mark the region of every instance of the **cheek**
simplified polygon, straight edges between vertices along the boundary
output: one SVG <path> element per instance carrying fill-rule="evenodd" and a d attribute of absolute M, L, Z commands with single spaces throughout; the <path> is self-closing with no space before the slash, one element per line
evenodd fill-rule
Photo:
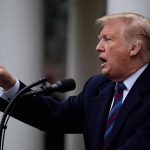
<path fill-rule="evenodd" d="M 122 53 L 119 54 L 118 52 L 118 54 L 113 56 L 114 57 L 110 59 L 110 63 L 113 70 L 117 72 L 120 71 L 124 70 L 128 64 L 129 63 L 128 56 L 127 58 L 126 54 Z"/>
<path fill-rule="evenodd" d="M 109 65 L 110 64 L 111 65 L 116 64 L 119 58 L 118 52 L 117 54 L 114 50 L 113 52 L 113 49 L 110 50 L 112 51 L 109 51 L 107 55 Z"/>
<path fill-rule="evenodd" d="M 116 53 L 114 54 L 115 53 L 111 54 L 111 52 L 109 56 L 108 66 L 110 70 L 117 70 L 124 67 L 124 61 L 121 54 L 121 57 L 120 55 Z"/>
<path fill-rule="evenodd" d="M 107 45 L 106 50 L 106 55 L 108 59 L 108 63 L 111 67 L 115 67 L 117 66 L 124 65 L 121 67 L 124 67 L 125 63 L 125 61 L 126 63 L 129 55 L 128 51 L 125 46 L 126 45 L 122 45 L 119 43 L 114 43 L 110 45 Z"/>

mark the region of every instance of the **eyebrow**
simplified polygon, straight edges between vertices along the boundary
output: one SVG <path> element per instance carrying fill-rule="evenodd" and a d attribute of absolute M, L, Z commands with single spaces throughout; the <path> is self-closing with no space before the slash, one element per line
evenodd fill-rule
<path fill-rule="evenodd" d="M 100 39 L 103 38 L 107 38 L 109 36 L 105 34 L 104 35 L 100 35 L 96 36 Z"/>

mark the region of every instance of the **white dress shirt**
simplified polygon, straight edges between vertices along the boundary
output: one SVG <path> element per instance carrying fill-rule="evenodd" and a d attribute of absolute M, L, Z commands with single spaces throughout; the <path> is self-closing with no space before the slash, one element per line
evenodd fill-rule
<path fill-rule="evenodd" d="M 20 86 L 20 82 L 16 79 L 16 83 L 12 88 L 7 91 L 5 91 L 2 89 L 1 88 L 0 97 L 1 97 L 6 100 L 8 101 L 12 99 L 16 94 L 18 91 Z"/>

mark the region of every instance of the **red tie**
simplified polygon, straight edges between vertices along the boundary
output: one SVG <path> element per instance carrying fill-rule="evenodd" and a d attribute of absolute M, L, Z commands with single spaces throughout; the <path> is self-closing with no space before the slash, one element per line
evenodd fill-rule
<path fill-rule="evenodd" d="M 105 148 L 108 144 L 110 139 L 111 133 L 114 126 L 115 122 L 117 118 L 118 113 L 122 105 L 123 93 L 123 92 L 126 88 L 126 87 L 123 82 L 119 82 L 116 86 L 115 88 L 114 101 L 111 111 L 110 110 L 109 115 L 107 121 L 106 128 L 104 136 L 104 150 Z"/>

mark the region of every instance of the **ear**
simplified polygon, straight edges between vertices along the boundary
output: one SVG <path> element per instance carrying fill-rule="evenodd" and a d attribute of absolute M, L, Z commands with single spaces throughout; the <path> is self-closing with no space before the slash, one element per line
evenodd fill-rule
<path fill-rule="evenodd" d="M 136 40 L 133 41 L 130 51 L 130 56 L 134 56 L 138 54 L 140 51 L 142 47 L 142 42 L 141 41 L 136 39 Z"/>

